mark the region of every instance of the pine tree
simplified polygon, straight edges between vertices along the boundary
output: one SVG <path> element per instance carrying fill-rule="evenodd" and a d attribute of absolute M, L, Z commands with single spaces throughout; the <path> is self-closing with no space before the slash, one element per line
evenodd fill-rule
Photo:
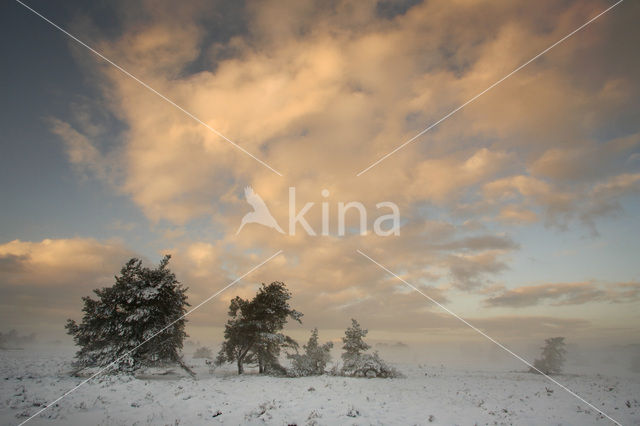
<path fill-rule="evenodd" d="M 377 351 L 372 354 L 364 353 L 371 347 L 363 340 L 369 330 L 362 329 L 359 323 L 354 319 L 352 319 L 352 326 L 345 331 L 345 337 L 342 338 L 344 344 L 342 348 L 344 351 L 342 355 L 343 365 L 341 372 L 343 375 L 354 376 L 379 377 L 385 378 L 394 377 L 403 377 L 400 373 L 381 359 Z"/>
<path fill-rule="evenodd" d="M 80 368 L 96 366 L 104 366 L 122 357 L 115 368 L 128 370 L 132 370 L 144 365 L 156 365 L 168 362 L 177 362 L 181 364 L 181 351 L 186 334 L 184 330 L 186 320 L 182 317 L 186 311 L 187 303 L 186 290 L 167 266 L 171 256 L 166 255 L 156 269 L 142 267 L 140 260 L 133 258 L 123 267 L 113 286 L 94 290 L 97 298 L 83 297 L 83 318 L 80 325 L 70 318 L 66 325 L 67 332 L 74 337 L 74 341 L 81 348 L 76 354 L 75 365 Z M 170 324 L 166 330 L 161 330 Z"/>
<path fill-rule="evenodd" d="M 284 369 L 279 365 L 278 358 L 283 347 L 296 347 L 297 343 L 293 339 L 281 333 L 289 318 L 301 323 L 302 314 L 290 307 L 288 301 L 292 296 L 283 282 L 274 282 L 268 285 L 263 284 L 254 298 L 250 301 L 237 297 L 231 301 L 229 312 L 230 319 L 226 323 L 224 335 L 225 339 L 216 359 L 218 365 L 227 362 L 236 362 L 239 374 L 243 373 L 245 364 L 258 364 L 260 373 L 284 373 Z"/>
<path fill-rule="evenodd" d="M 291 374 L 295 376 L 302 376 L 319 375 L 324 373 L 326 366 L 331 359 L 330 351 L 333 347 L 333 342 L 328 342 L 320 345 L 318 341 L 318 329 L 314 328 L 307 344 L 303 346 L 304 354 L 289 354 L 288 356 L 292 361 L 292 369 Z"/>
<path fill-rule="evenodd" d="M 367 351 L 370 347 L 363 339 L 367 336 L 368 330 L 362 328 L 356 319 L 352 319 L 352 326 L 345 331 L 345 337 L 342 338 L 344 344 L 342 348 L 344 351 L 342 358 L 345 364 L 351 362 L 359 357 L 363 352 Z"/>
<path fill-rule="evenodd" d="M 564 355 L 566 354 L 564 337 L 553 337 L 545 340 L 545 345 L 542 349 L 541 358 L 534 361 L 534 365 L 535 369 L 530 369 L 531 372 L 541 372 L 545 374 L 558 374 L 562 371 L 562 367 L 565 361 Z"/>

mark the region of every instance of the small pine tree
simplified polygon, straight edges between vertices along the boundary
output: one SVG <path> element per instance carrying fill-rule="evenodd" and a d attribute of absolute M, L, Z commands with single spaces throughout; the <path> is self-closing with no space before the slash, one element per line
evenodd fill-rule
<path fill-rule="evenodd" d="M 379 377 L 403 377 L 400 373 L 381 359 L 377 351 L 372 354 L 364 353 L 371 347 L 363 340 L 369 330 L 362 329 L 359 323 L 354 319 L 352 319 L 352 326 L 345 331 L 345 337 L 342 338 L 344 344 L 342 348 L 344 351 L 342 355 L 343 365 L 341 372 L 343 375 L 354 376 Z"/>
<path fill-rule="evenodd" d="M 76 354 L 75 365 L 79 368 L 98 366 L 104 366 L 122 357 L 116 368 L 123 370 L 132 370 L 145 365 L 156 365 L 167 362 L 177 362 L 181 364 L 181 351 L 186 334 L 184 330 L 186 320 L 182 317 L 186 311 L 187 303 L 186 290 L 167 267 L 170 258 L 167 254 L 156 269 L 142 267 L 140 260 L 132 258 L 122 269 L 113 286 L 94 290 L 99 299 L 84 297 L 83 318 L 80 325 L 70 318 L 66 325 L 67 333 L 73 336 L 75 343 L 81 348 Z M 169 328 L 162 329 L 175 321 Z"/>
<path fill-rule="evenodd" d="M 345 337 L 342 338 L 344 344 L 342 348 L 344 351 L 341 357 L 346 365 L 359 357 L 363 352 L 367 351 L 370 347 L 363 339 L 367 336 L 368 330 L 362 328 L 356 319 L 352 319 L 352 326 L 345 331 Z"/>
<path fill-rule="evenodd" d="M 288 356 L 292 361 L 292 366 L 290 374 L 294 376 L 302 376 L 319 375 L 324 374 L 326 366 L 331 360 L 330 352 L 333 347 L 333 342 L 327 342 L 320 346 L 318 336 L 318 329 L 314 328 L 307 344 L 303 346 L 304 354 L 289 354 Z"/>
<path fill-rule="evenodd" d="M 534 361 L 534 365 L 535 369 L 530 369 L 530 372 L 549 374 L 559 374 L 562 370 L 563 365 L 565 361 L 565 357 L 566 351 L 565 346 L 564 337 L 553 337 L 545 340 L 545 345 L 542 349 L 541 358 Z"/>

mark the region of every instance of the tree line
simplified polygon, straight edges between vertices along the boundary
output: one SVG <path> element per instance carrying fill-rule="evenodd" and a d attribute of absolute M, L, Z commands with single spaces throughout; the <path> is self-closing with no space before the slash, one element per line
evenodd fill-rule
<path fill-rule="evenodd" d="M 167 254 L 156 268 L 143 267 L 139 259 L 133 258 L 124 265 L 112 286 L 94 290 L 95 298 L 83 296 L 83 315 L 80 324 L 69 318 L 65 327 L 79 347 L 74 362 L 77 371 L 90 367 L 108 366 L 116 371 L 133 371 L 142 367 L 177 364 L 193 374 L 182 360 L 183 343 L 186 336 L 187 290 L 168 267 L 171 256 Z M 400 377 L 400 373 L 381 359 L 378 352 L 369 353 L 370 346 L 364 341 L 368 332 L 353 318 L 342 339 L 341 363 L 326 371 L 331 359 L 332 342 L 320 343 L 318 328 L 313 329 L 307 343 L 301 348 L 295 340 L 282 332 L 289 321 L 302 323 L 303 314 L 290 306 L 291 293 L 283 282 L 276 281 L 261 286 L 251 300 L 237 297 L 231 300 L 224 332 L 224 340 L 214 362 L 215 366 L 234 362 L 239 374 L 243 374 L 247 365 L 256 365 L 260 374 L 299 376 L 329 374 L 362 377 Z M 541 359 L 535 361 L 533 371 L 549 374 L 560 372 L 564 358 L 564 342 L 562 337 L 547 340 Z M 201 348 L 199 356 L 208 358 L 212 355 L 207 348 Z M 280 363 L 283 353 L 291 366 L 285 367 Z"/>

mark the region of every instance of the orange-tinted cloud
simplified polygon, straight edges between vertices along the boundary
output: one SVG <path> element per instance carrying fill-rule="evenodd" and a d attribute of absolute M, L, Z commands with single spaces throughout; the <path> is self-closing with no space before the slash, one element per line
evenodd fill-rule
<path fill-rule="evenodd" d="M 520 246 L 504 231 L 514 224 L 526 226 L 538 221 L 561 228 L 585 224 L 594 231 L 599 218 L 620 207 L 620 201 L 639 192 L 638 129 L 633 126 L 639 91 L 634 71 L 640 65 L 633 37 L 639 6 L 625 3 L 361 177 L 354 175 L 610 5 L 605 1 L 517 3 L 506 1 L 422 2 L 401 13 L 381 13 L 375 3 L 342 1 L 327 6 L 311 1 L 249 2 L 241 9 L 247 30 L 210 42 L 211 6 L 197 1 L 177 11 L 172 4 L 144 2 L 137 12 L 148 19 L 123 18 L 121 34 L 96 39 L 96 46 L 110 58 L 283 173 L 280 178 L 109 65 L 87 66 L 87 72 L 101 81 L 102 105 L 127 126 L 115 150 L 99 150 L 86 119 L 71 123 L 53 121 L 53 131 L 66 141 L 70 163 L 91 172 L 131 198 L 152 221 L 169 223 L 166 244 L 197 301 L 233 273 L 241 272 L 280 248 L 286 251 L 270 279 L 282 279 L 298 290 L 299 302 L 313 315 L 328 310 L 375 312 L 378 297 L 420 311 L 382 273 L 356 257 L 355 249 L 366 247 L 391 267 L 446 301 L 450 290 L 478 291 L 495 283 L 496 276 L 509 268 L 509 256 Z M 243 186 L 250 185 L 261 195 L 282 227 L 288 218 L 288 188 L 295 185 L 299 203 L 316 202 L 307 219 L 316 230 L 321 226 L 320 190 L 329 188 L 332 213 L 338 201 L 362 201 L 373 216 L 376 202 L 389 200 L 399 204 L 404 221 L 400 237 L 380 241 L 375 236 L 338 238 L 281 237 L 254 224 L 235 237 L 240 218 L 249 210 L 241 195 Z M 188 237 L 182 227 L 201 219 L 209 219 L 217 241 Z M 444 212 L 445 219 L 435 220 L 432 211 Z"/>

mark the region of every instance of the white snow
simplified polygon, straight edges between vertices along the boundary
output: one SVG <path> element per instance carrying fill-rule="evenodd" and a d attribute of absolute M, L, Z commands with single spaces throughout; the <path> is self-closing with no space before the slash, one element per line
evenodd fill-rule
<path fill-rule="evenodd" d="M 475 371 L 431 366 L 400 365 L 396 366 L 408 377 L 399 379 L 361 379 L 325 376 L 297 378 L 266 377 L 251 373 L 241 376 L 236 375 L 232 366 L 210 373 L 203 359 L 187 359 L 188 364 L 195 366 L 198 378 L 180 377 L 180 371 L 151 379 L 107 375 L 86 384 L 31 421 L 31 425 L 144 424 L 232 424 L 320 425 L 349 424 L 363 425 L 416 424 L 453 425 L 498 424 L 539 425 L 544 424 L 607 425 L 612 423 L 578 400 L 541 376 L 522 372 Z M 68 375 L 73 353 L 68 351 L 55 354 L 33 351 L 0 351 L 0 424 L 18 424 L 46 404 L 82 381 Z M 560 375 L 555 378 L 625 425 L 640 425 L 640 376 L 621 377 L 590 375 Z"/>

